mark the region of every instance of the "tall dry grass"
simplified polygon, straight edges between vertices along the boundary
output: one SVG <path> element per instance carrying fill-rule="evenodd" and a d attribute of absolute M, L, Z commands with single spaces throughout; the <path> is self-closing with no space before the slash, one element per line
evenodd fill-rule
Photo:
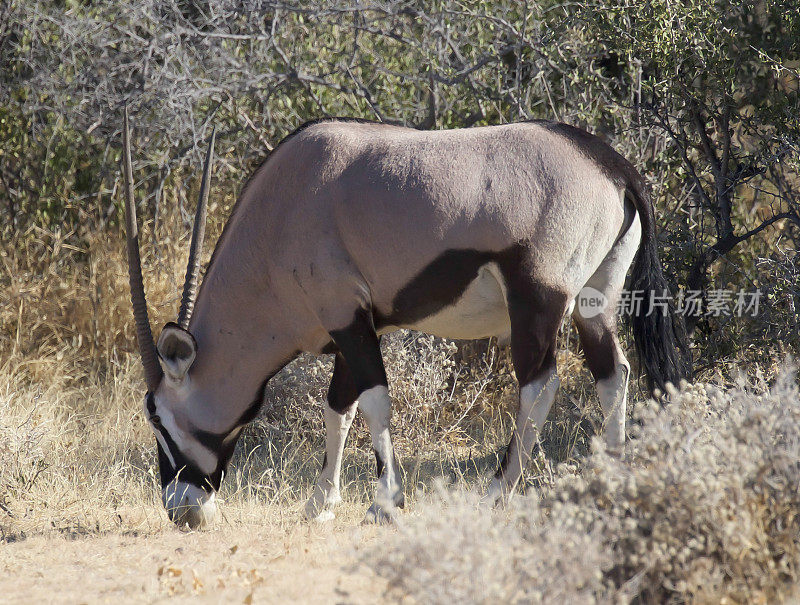
<path fill-rule="evenodd" d="M 576 350 L 574 331 L 567 326 L 560 337 L 558 362 L 562 386 L 523 485 L 524 493 L 508 510 L 489 511 L 476 507 L 474 497 L 446 495 L 426 501 L 439 479 L 461 488 L 474 487 L 496 467 L 498 453 L 509 439 L 517 392 L 506 351 L 491 343 L 481 343 L 466 363 L 456 343 L 402 331 L 384 338 L 383 351 L 390 377 L 396 442 L 412 509 L 396 532 L 366 559 L 400 592 L 427 601 L 624 601 L 636 596 L 648 602 L 772 599 L 796 579 L 800 417 L 796 380 L 787 374 L 771 389 L 765 383 L 777 373 L 777 364 L 763 368 L 763 376 L 733 385 L 737 364 L 719 364 L 704 379 L 731 389 L 699 385 L 678 396 L 664 410 L 647 403 L 635 385 L 632 390 L 632 442 L 623 460 L 612 459 L 591 444 L 603 425 L 590 379 Z M 85 535 L 112 532 L 156 534 L 170 527 L 160 503 L 153 437 L 140 412 L 144 387 L 135 349 L 122 238 L 103 235 L 84 238 L 80 246 L 67 234 L 32 231 L 3 238 L 0 256 L 0 540 L 12 541 L 34 534 Z M 297 523 L 321 464 L 323 435 L 321 408 L 331 371 L 331 359 L 301 356 L 275 377 L 267 389 L 263 412 L 243 436 L 220 495 L 223 524 L 263 523 L 265 519 Z M 185 256 L 185 235 L 161 238 L 159 248 L 144 245 L 145 278 L 154 326 L 173 318 Z M 358 419 L 346 449 L 343 482 L 346 515 L 355 519 L 373 496 L 374 467 L 366 426 Z"/>
<path fill-rule="evenodd" d="M 32 228 L 22 234 L 4 230 L 0 250 L 0 531 L 6 540 L 44 532 L 80 534 L 114 531 L 158 531 L 165 521 L 158 498 L 155 442 L 140 413 L 144 387 L 138 362 L 130 308 L 123 237 L 100 233 L 81 236 Z M 268 510 L 301 508 L 321 465 L 322 443 L 321 408 L 331 371 L 330 359 L 302 356 L 276 377 L 268 387 L 263 416 L 244 433 L 221 495 L 226 519 L 261 519 Z M 490 381 L 497 382 L 487 365 L 478 383 L 453 370 L 453 345 L 442 341 L 402 336 L 388 338 L 385 348 L 398 404 L 396 422 L 402 451 L 417 453 L 412 462 L 413 485 L 423 485 L 437 458 L 426 453 L 445 435 L 448 446 L 465 444 L 467 434 L 481 429 L 474 419 Z M 158 248 L 153 245 L 149 223 L 143 230 L 143 262 L 152 323 L 156 328 L 174 317 L 186 254 L 186 231 L 178 219 L 164 220 Z M 359 422 L 352 433 L 344 477 L 346 495 L 361 507 L 371 497 L 374 468 L 366 427 Z M 439 460 L 442 473 L 455 456 Z M 208 239 L 212 242 L 220 226 L 212 225 Z M 462 403 L 454 393 L 467 393 Z"/>
<path fill-rule="evenodd" d="M 38 532 L 149 531 L 165 521 L 159 505 L 153 438 L 140 413 L 144 388 L 135 348 L 122 235 L 99 233 L 81 236 L 32 228 L 22 234 L 5 231 L 0 251 L 0 500 L 0 527 L 8 539 Z M 495 469 L 498 451 L 509 439 L 517 392 L 507 353 L 490 343 L 480 344 L 472 360 L 464 364 L 456 344 L 424 335 L 401 332 L 384 337 L 383 348 L 394 400 L 395 438 L 409 490 L 427 489 L 435 476 L 471 483 Z M 221 496 L 230 518 L 257 517 L 262 506 L 301 507 L 321 465 L 323 432 L 321 409 L 332 369 L 330 358 L 301 356 L 270 382 L 262 415 L 243 435 Z M 143 226 L 143 263 L 152 323 L 156 328 L 174 317 L 185 259 L 187 230 L 179 216 L 162 220 L 159 245 L 154 247 L 150 223 Z M 545 436 L 545 450 L 558 460 L 574 460 L 588 449 L 588 442 L 601 423 L 584 374 L 578 379 L 568 376 L 581 367 L 575 355 L 561 353 L 562 377 L 566 386 Z M 371 499 L 374 468 L 367 428 L 359 418 L 349 441 L 343 479 L 345 496 L 360 507 Z M 538 484 L 553 473 L 548 457 L 539 452 L 528 476 Z M 212 224 L 208 239 L 212 243 L 220 225 Z"/>

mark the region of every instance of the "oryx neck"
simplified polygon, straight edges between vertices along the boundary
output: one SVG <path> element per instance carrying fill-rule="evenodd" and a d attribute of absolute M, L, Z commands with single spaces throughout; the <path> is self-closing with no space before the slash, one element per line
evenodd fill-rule
<path fill-rule="evenodd" d="M 193 424 L 204 432 L 223 435 L 253 419 L 262 403 L 265 382 L 297 355 L 294 339 L 288 334 L 272 333 L 256 316 L 248 319 L 243 317 L 238 325 L 223 321 L 219 324 L 206 326 L 201 321 L 191 327 L 198 342 L 198 354 L 191 373 L 193 391 L 191 416 Z"/>

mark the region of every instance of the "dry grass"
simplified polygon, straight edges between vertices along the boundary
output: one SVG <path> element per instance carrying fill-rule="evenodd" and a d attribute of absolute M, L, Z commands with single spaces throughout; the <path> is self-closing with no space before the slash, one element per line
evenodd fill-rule
<path fill-rule="evenodd" d="M 222 519 L 210 533 L 183 536 L 168 523 L 159 502 L 153 437 L 140 414 L 143 381 L 135 353 L 121 241 L 103 236 L 90 238 L 84 247 L 70 245 L 66 235 L 31 232 L 5 239 L 0 252 L 0 539 L 9 547 L 1 564 L 19 578 L 12 594 L 22 595 L 28 582 L 50 596 L 56 581 L 42 584 L 30 570 L 46 567 L 56 574 L 92 573 L 102 588 L 73 587 L 64 600 L 132 598 L 131 585 L 144 586 L 136 598 L 276 598 L 271 585 L 302 601 L 311 598 L 302 587 L 317 587 L 307 570 L 328 578 L 325 595 L 354 601 L 407 595 L 422 601 L 627 601 L 636 596 L 645 602 L 776 599 L 796 580 L 800 415 L 796 383 L 788 373 L 770 390 L 764 380 L 731 385 L 732 366 L 719 366 L 705 378 L 730 389 L 700 386 L 676 396 L 664 411 L 651 406 L 633 389 L 638 437 L 620 462 L 591 447 L 602 423 L 589 377 L 574 346 L 575 334 L 566 329 L 560 338 L 559 369 L 563 385 L 523 485 L 525 494 L 504 511 L 487 511 L 476 506 L 475 496 L 443 492 L 436 480 L 461 488 L 474 488 L 496 467 L 498 450 L 507 442 L 517 393 L 506 352 L 484 342 L 467 364 L 454 342 L 401 332 L 383 339 L 394 402 L 394 427 L 411 508 L 399 528 L 352 533 L 372 496 L 374 469 L 366 426 L 357 420 L 345 453 L 343 503 L 335 524 L 326 529 L 305 525 L 301 513 L 322 459 L 321 405 L 331 372 L 331 359 L 302 356 L 270 382 L 262 415 L 244 434 L 221 494 Z M 145 248 L 146 281 L 155 326 L 173 317 L 182 267 L 184 240 L 163 240 L 161 253 Z M 111 581 L 115 568 L 137 558 L 147 562 L 141 576 Z M 83 551 L 104 562 L 88 571 L 74 566 Z M 249 562 L 234 565 L 225 550 L 242 546 Z M 338 579 L 344 565 L 360 592 L 349 593 Z M 211 580 L 235 574 L 238 580 Z"/>
<path fill-rule="evenodd" d="M 87 535 L 117 531 L 143 533 L 163 531 L 165 521 L 159 502 L 153 438 L 140 413 L 143 385 L 135 351 L 122 242 L 106 236 L 91 236 L 84 248 L 65 243 L 71 235 L 32 231 L 4 238 L 0 253 L 4 271 L 0 274 L 0 532 L 6 541 L 38 534 Z M 386 339 L 385 350 L 397 404 L 398 447 L 401 453 L 415 452 L 405 461 L 409 484 L 420 488 L 434 472 L 464 474 L 458 466 L 464 447 L 476 444 L 487 426 L 486 409 L 498 416 L 499 405 L 487 405 L 487 395 L 506 392 L 511 378 L 483 364 L 478 379 L 453 369 L 453 345 L 424 337 L 412 340 L 402 334 Z M 229 522 L 300 508 L 321 465 L 322 445 L 321 406 L 330 376 L 330 359 L 299 358 L 270 383 L 262 416 L 244 435 L 222 494 L 223 513 Z M 173 317 L 185 253 L 183 240 L 162 238 L 160 255 L 147 244 L 143 251 L 152 321 L 156 326 Z M 369 453 L 367 428 L 359 421 L 348 446 L 344 477 L 345 495 L 364 509 L 371 495 L 374 463 Z M 506 393 L 505 405 L 514 393 Z"/>

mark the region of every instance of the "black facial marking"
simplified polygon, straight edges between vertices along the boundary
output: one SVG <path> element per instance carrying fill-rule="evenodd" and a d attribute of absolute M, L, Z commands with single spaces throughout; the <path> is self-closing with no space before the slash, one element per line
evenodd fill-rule
<path fill-rule="evenodd" d="M 228 436 L 220 434 L 204 431 L 196 428 L 192 433 L 193 437 L 202 445 L 211 451 L 216 452 L 220 450 Z"/>
<path fill-rule="evenodd" d="M 156 412 L 156 408 L 154 398 L 154 392 L 148 391 L 146 395 L 146 407 L 149 417 L 152 417 Z"/>
<path fill-rule="evenodd" d="M 221 484 L 222 478 L 233 455 L 237 441 L 243 427 L 237 427 L 226 436 L 198 430 L 194 431 L 194 437 L 203 445 L 215 453 L 217 457 L 217 466 L 208 478 L 215 491 L 219 489 Z"/>
<path fill-rule="evenodd" d="M 197 441 L 216 455 L 217 465 L 214 471 L 207 476 L 186 459 L 163 427 L 154 426 L 164 438 L 181 474 L 180 480 L 200 487 L 208 491 L 213 488 L 214 492 L 219 490 L 224 473 L 233 455 L 238 438 L 244 426 L 255 419 L 263 404 L 265 390 L 268 382 L 276 374 L 298 354 L 294 353 L 279 369 L 267 376 L 260 386 L 252 402 L 237 420 L 231 429 L 222 433 L 215 433 L 196 429 L 191 433 Z M 177 470 L 172 468 L 168 458 L 159 445 L 159 464 L 163 486 L 167 485 L 178 474 Z M 149 393 L 147 401 L 148 411 L 152 418 L 156 408 L 153 397 Z"/>
<path fill-rule="evenodd" d="M 179 479 L 184 482 L 190 483 L 207 491 L 211 489 L 210 479 L 192 463 L 185 458 L 169 433 L 161 424 L 160 418 L 156 413 L 155 394 L 149 391 L 146 395 L 146 407 L 148 418 L 153 428 L 163 439 L 171 456 L 175 461 L 175 467 L 170 461 L 169 457 L 162 447 L 161 443 L 157 438 L 157 449 L 159 465 L 159 471 L 162 487 L 165 487 L 179 475 Z"/>
<path fill-rule="evenodd" d="M 159 468 L 162 486 L 165 487 L 177 477 L 180 481 L 194 485 L 208 491 L 212 489 L 218 489 L 218 484 L 214 485 L 206 475 L 184 456 L 172 438 L 168 431 L 162 428 L 156 428 L 164 440 L 169 451 L 175 461 L 175 466 L 173 467 L 167 455 L 162 449 L 161 443 L 157 441 L 159 458 Z"/>

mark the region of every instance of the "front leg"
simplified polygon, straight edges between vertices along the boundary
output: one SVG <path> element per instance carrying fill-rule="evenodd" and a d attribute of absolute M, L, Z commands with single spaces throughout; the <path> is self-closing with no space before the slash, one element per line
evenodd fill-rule
<path fill-rule="evenodd" d="M 380 342 L 375 330 L 371 312 L 362 308 L 356 311 L 350 326 L 330 332 L 346 363 L 358 396 L 357 404 L 364 416 L 370 429 L 379 475 L 375 499 L 367 513 L 365 522 L 380 523 L 393 520 L 397 507 L 404 505 L 403 487 L 389 431 L 391 412 L 391 402 L 388 391 L 386 374 L 380 350 Z"/>
<path fill-rule="evenodd" d="M 341 500 L 340 485 L 341 466 L 344 447 L 349 430 L 356 413 L 357 405 L 353 403 L 348 410 L 343 413 L 337 412 L 327 405 L 324 412 L 326 432 L 326 451 L 322 469 L 318 478 L 313 492 L 306 505 L 305 511 L 307 519 L 323 522 L 331 520 L 335 517 L 333 509 Z"/>
<path fill-rule="evenodd" d="M 341 501 L 340 488 L 340 479 L 342 459 L 345 442 L 356 413 L 357 405 L 356 401 L 357 391 L 349 370 L 341 354 L 336 354 L 333 375 L 329 389 L 324 414 L 326 434 L 326 451 L 322 470 L 317 481 L 312 495 L 307 502 L 305 511 L 307 518 L 321 522 L 334 519 L 333 507 Z"/>
<path fill-rule="evenodd" d="M 380 523 L 391 522 L 397 509 L 404 506 L 403 486 L 389 431 L 391 412 L 391 403 L 387 386 L 377 385 L 360 394 L 358 401 L 370 429 L 376 461 L 378 480 L 375 498 L 366 515 L 365 523 Z"/>

